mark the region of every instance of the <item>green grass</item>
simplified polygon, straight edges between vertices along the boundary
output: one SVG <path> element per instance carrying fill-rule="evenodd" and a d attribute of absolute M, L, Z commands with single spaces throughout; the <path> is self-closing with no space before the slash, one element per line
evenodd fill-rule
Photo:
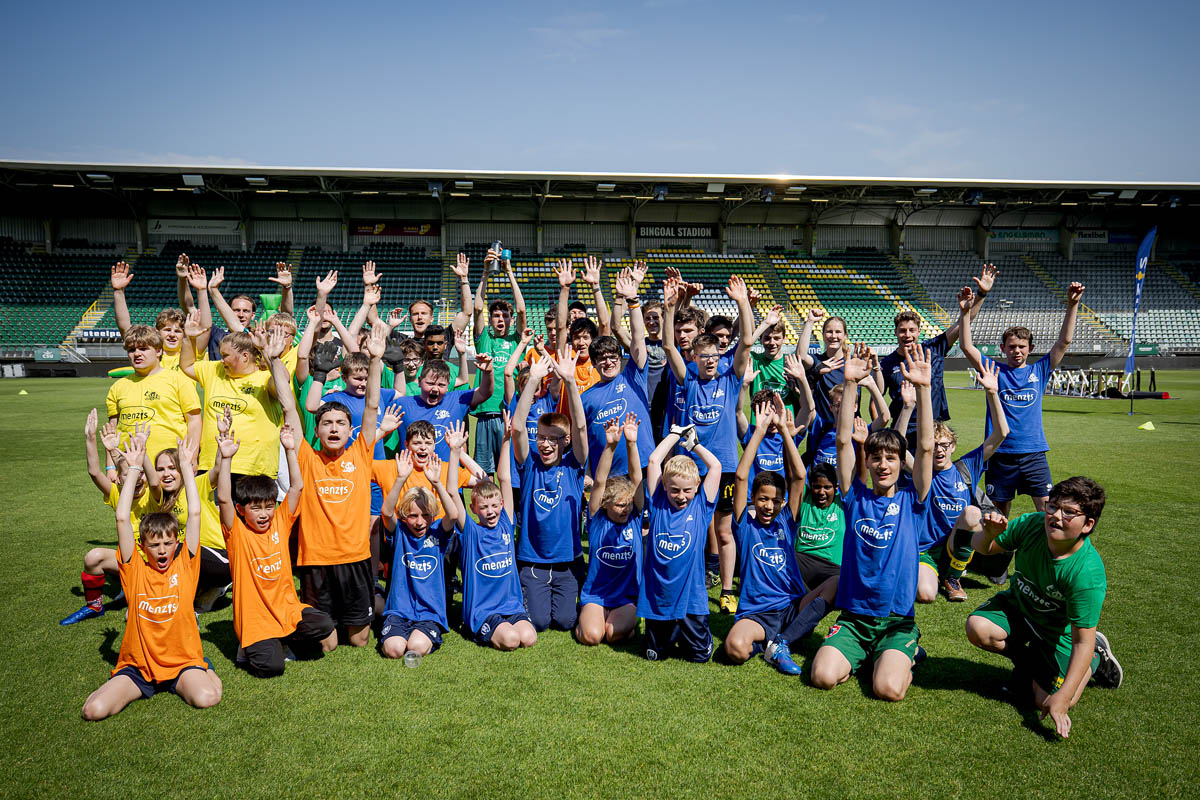
<path fill-rule="evenodd" d="M 135 703 L 117 717 L 96 725 L 82 722 L 78 712 L 86 696 L 106 679 L 121 641 L 122 612 L 62 629 L 56 621 L 80 605 L 78 574 L 85 549 L 116 540 L 111 518 L 84 472 L 81 429 L 86 410 L 102 403 L 107 380 L 7 380 L 0 383 L 0 413 L 7 422 L 0 464 L 4 494 L 0 679 L 1 794 L 6 797 L 79 797 L 478 796 L 856 796 L 1196 796 L 1200 692 L 1192 659 L 1197 633 L 1188 610 L 1200 595 L 1191 485 L 1200 430 L 1200 373 L 1162 372 L 1158 380 L 1176 401 L 1139 401 L 1132 419 L 1124 402 L 1048 398 L 1045 417 L 1053 475 L 1088 474 L 1106 486 L 1110 500 L 1094 539 L 1108 567 L 1109 591 L 1101 623 L 1126 668 L 1126 685 L 1118 691 L 1087 690 L 1074 713 L 1071 739 L 1056 742 L 1046 724 L 999 699 L 1006 661 L 970 648 L 963 633 L 964 617 L 993 590 L 968 574 L 969 603 L 918 608 L 918 619 L 929 654 L 905 702 L 877 702 L 857 680 L 826 693 L 777 673 L 757 659 L 741 667 L 644 662 L 632 648 L 582 648 L 565 633 L 545 633 L 533 650 L 502 655 L 447 634 L 445 646 L 413 671 L 381 658 L 373 648 L 341 649 L 319 662 L 291 664 L 282 678 L 260 682 L 233 668 L 234 640 L 229 608 L 200 617 L 202 639 L 225 684 L 224 700 L 214 709 L 196 712 L 171 695 Z M 954 389 L 949 399 L 964 452 L 981 439 L 982 394 Z M 806 667 L 820 640 L 816 636 L 796 647 Z M 731 623 L 715 612 L 711 623 L 719 641 Z M 1156 432 L 1136 429 L 1152 418 Z"/>

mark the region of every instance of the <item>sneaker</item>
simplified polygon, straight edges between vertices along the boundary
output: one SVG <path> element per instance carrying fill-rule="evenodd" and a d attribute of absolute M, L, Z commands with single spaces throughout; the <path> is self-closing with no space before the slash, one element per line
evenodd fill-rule
<path fill-rule="evenodd" d="M 1120 687 L 1123 681 L 1123 669 L 1113 654 L 1110 643 L 1106 635 L 1098 631 L 1095 635 L 1095 651 L 1101 657 L 1093 678 L 1097 686 L 1104 688 L 1110 688 L 1115 689 Z"/>
<path fill-rule="evenodd" d="M 719 599 L 719 607 L 721 612 L 732 614 L 736 613 L 738 608 L 738 595 L 722 593 Z"/>
<path fill-rule="evenodd" d="M 706 588 L 712 588 L 719 585 L 720 581 L 720 576 L 718 572 L 708 571 L 706 574 Z"/>
<path fill-rule="evenodd" d="M 988 576 L 988 580 L 993 584 L 999 586 L 1005 585 L 1008 581 L 1008 574 L 1007 570 L 1005 572 L 997 576 Z"/>
<path fill-rule="evenodd" d="M 914 668 L 921 664 L 927 657 L 927 653 L 925 649 L 918 644 L 913 659 L 913 668 Z"/>
<path fill-rule="evenodd" d="M 967 600 L 967 594 L 962 587 L 959 579 L 952 577 L 944 579 L 941 583 L 942 588 L 949 602 L 963 602 Z"/>
<path fill-rule="evenodd" d="M 789 675 L 798 675 L 802 674 L 802 668 L 792 659 L 788 643 L 781 639 L 772 643 L 768 643 L 768 647 L 764 651 L 764 658 L 782 673 Z"/>
<path fill-rule="evenodd" d="M 61 620 L 59 624 L 64 626 L 74 624 L 86 620 L 102 616 L 106 613 L 104 606 L 95 607 L 85 604 L 84 606 Z"/>
<path fill-rule="evenodd" d="M 232 583 L 225 585 L 218 585 L 197 593 L 194 602 L 194 610 L 198 613 L 206 613 L 211 611 L 217 600 L 224 596 L 232 587 Z"/>

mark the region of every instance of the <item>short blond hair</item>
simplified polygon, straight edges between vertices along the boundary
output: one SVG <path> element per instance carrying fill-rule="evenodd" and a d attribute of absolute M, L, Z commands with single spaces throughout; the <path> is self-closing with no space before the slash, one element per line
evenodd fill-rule
<path fill-rule="evenodd" d="M 472 500 L 477 498 L 481 500 L 489 499 L 501 494 L 501 490 L 498 484 L 490 480 L 483 480 L 472 488 Z"/>
<path fill-rule="evenodd" d="M 601 506 L 606 507 L 613 502 L 628 502 L 633 498 L 636 486 L 627 476 L 612 476 L 606 481 L 601 501 Z"/>
<path fill-rule="evenodd" d="M 268 329 L 275 327 L 283 329 L 287 336 L 294 336 L 297 331 L 297 323 L 295 317 L 291 314 L 287 312 L 277 312 L 270 317 L 267 321 L 267 325 Z"/>
<path fill-rule="evenodd" d="M 699 484 L 700 480 L 699 472 L 696 464 L 689 456 L 680 454 L 672 457 L 663 466 L 662 476 L 664 480 L 671 477 L 678 477 Z"/>
<path fill-rule="evenodd" d="M 436 517 L 439 505 L 436 496 L 429 488 L 422 486 L 416 486 L 408 489 L 397 503 L 397 511 L 402 516 L 407 514 L 414 505 L 419 511 L 432 517 Z"/>
<path fill-rule="evenodd" d="M 939 439 L 949 439 L 953 444 L 957 444 L 958 437 L 956 432 L 942 421 L 936 421 L 934 427 L 934 437 L 935 441 Z"/>

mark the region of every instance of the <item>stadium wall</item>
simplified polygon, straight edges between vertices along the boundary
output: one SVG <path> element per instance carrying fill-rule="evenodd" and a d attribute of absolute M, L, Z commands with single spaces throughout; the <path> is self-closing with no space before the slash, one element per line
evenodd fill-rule
<path fill-rule="evenodd" d="M 16 241 L 26 243 L 43 243 L 45 238 L 45 232 L 41 221 L 35 218 L 27 217 L 6 217 L 0 217 L 0 237 L 8 237 Z"/>
<path fill-rule="evenodd" d="M 254 220 L 251 226 L 251 246 L 259 241 L 290 241 L 295 247 L 319 246 L 327 250 L 340 250 L 342 246 L 342 223 L 337 220 Z"/>
<path fill-rule="evenodd" d="M 936 251 L 972 251 L 975 246 L 975 228 L 911 225 L 904 229 L 904 249 L 915 252 Z"/>

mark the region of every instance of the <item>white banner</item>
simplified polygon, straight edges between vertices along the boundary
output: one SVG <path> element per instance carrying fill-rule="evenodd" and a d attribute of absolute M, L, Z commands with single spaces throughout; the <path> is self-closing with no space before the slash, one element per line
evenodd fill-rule
<path fill-rule="evenodd" d="M 197 234 L 224 235 L 238 233 L 241 223 L 237 220 L 221 220 L 189 218 L 185 219 L 151 219 L 147 221 L 147 230 L 149 234 L 166 234 L 170 235 L 181 234 L 193 235 Z"/>

